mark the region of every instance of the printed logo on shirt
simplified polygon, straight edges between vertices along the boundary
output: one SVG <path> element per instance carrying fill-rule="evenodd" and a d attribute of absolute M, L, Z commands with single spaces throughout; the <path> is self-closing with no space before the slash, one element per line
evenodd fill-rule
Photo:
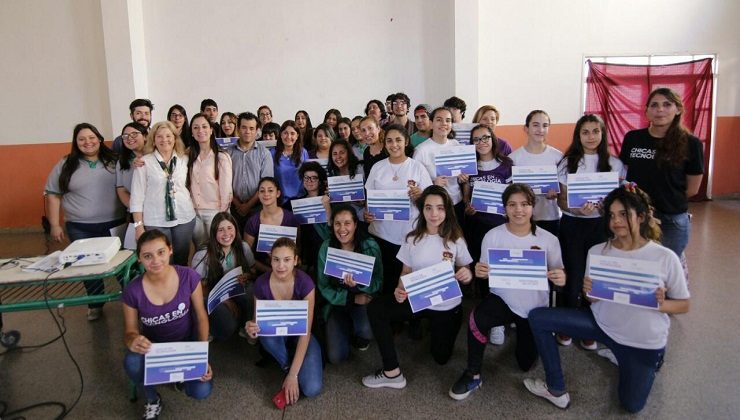
<path fill-rule="evenodd" d="M 454 255 L 452 252 L 448 251 L 443 251 L 443 261 L 453 261 L 454 257 Z"/>
<path fill-rule="evenodd" d="M 630 151 L 630 158 L 639 159 L 645 159 L 650 160 L 654 159 L 655 153 L 655 149 L 647 148 L 632 148 Z"/>
<path fill-rule="evenodd" d="M 156 326 L 168 323 L 174 321 L 183 317 L 189 313 L 189 309 L 186 308 L 186 304 L 183 302 L 181 302 L 176 309 L 172 311 L 158 316 L 152 317 L 139 317 L 143 325 L 151 327 L 152 326 Z"/>

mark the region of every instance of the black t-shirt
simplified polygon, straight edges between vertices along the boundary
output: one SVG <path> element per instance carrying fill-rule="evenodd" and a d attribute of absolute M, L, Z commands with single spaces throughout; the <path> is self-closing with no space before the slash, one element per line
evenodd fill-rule
<path fill-rule="evenodd" d="M 370 148 L 371 147 L 367 146 L 363 153 L 363 169 L 365 176 L 365 181 L 366 181 L 372 167 L 376 163 L 384 159 L 388 158 L 388 154 L 384 146 L 380 153 L 374 156 L 370 155 Z"/>
<path fill-rule="evenodd" d="M 662 139 L 651 136 L 647 128 L 628 132 L 625 136 L 620 155 L 620 159 L 627 167 L 626 179 L 635 183 L 650 196 L 656 209 L 660 212 L 666 214 L 676 214 L 686 212 L 688 208 L 688 201 L 686 195 L 687 184 L 686 175 L 700 175 L 704 173 L 704 166 L 703 147 L 699 139 L 689 135 L 688 144 L 689 151 L 687 160 L 680 166 L 670 166 L 666 164 L 659 167 L 655 159 L 656 147 L 656 142 Z"/>

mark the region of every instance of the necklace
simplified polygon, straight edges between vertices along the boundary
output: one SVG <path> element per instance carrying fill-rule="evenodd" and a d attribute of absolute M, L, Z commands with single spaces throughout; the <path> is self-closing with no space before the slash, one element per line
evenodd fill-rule
<path fill-rule="evenodd" d="M 398 181 L 399 177 L 398 174 L 402 167 L 405 162 L 405 161 L 400 164 L 398 164 L 398 169 L 393 170 L 394 164 L 391 164 L 391 168 L 393 172 L 394 175 L 392 179 L 394 181 Z"/>

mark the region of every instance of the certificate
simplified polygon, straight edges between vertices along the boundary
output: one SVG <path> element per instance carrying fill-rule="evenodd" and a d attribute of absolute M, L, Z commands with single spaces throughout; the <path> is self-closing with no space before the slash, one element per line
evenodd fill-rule
<path fill-rule="evenodd" d="M 481 181 L 476 181 L 472 192 L 471 201 L 471 206 L 477 211 L 494 214 L 505 215 L 505 207 L 502 201 L 502 194 L 508 185 Z"/>
<path fill-rule="evenodd" d="M 547 267 L 546 251 L 529 249 L 488 249 L 489 265 L 489 287 L 494 288 L 527 290 L 548 290 Z"/>
<path fill-rule="evenodd" d="M 256 250 L 259 252 L 263 252 L 267 253 L 271 252 L 273 243 L 280 237 L 286 237 L 295 241 L 297 236 L 297 227 L 282 226 L 274 225 L 260 224 L 260 228 Z"/>
<path fill-rule="evenodd" d="M 556 165 L 547 165 L 543 166 L 512 166 L 512 178 L 514 183 L 521 183 L 528 184 L 533 190 L 535 194 L 542 195 L 552 190 L 560 192 L 557 170 Z"/>
<path fill-rule="evenodd" d="M 619 174 L 616 172 L 600 172 L 596 173 L 584 173 L 580 174 L 576 173 L 567 175 L 567 202 L 569 208 L 579 208 L 588 202 L 600 202 L 610 192 L 619 187 Z"/>
<path fill-rule="evenodd" d="M 431 306 L 439 304 L 462 296 L 461 290 L 457 281 L 454 277 L 453 264 L 449 261 L 443 261 L 429 267 L 400 277 L 408 296 L 409 302 L 414 313 L 425 309 Z"/>
<path fill-rule="evenodd" d="M 308 224 L 325 223 L 327 220 L 327 215 L 326 210 L 322 202 L 322 196 L 318 196 L 316 197 L 311 197 L 302 199 L 290 200 L 294 215 L 299 219 L 300 224 Z"/>
<path fill-rule="evenodd" d="M 329 246 L 326 258 L 326 262 L 323 273 L 343 280 L 344 274 L 351 274 L 354 281 L 363 286 L 369 286 L 371 281 L 375 261 L 375 257 L 330 247 Z"/>
<path fill-rule="evenodd" d="M 255 321 L 258 325 L 260 329 L 259 336 L 300 336 L 308 334 L 308 301 L 304 300 L 256 300 L 256 317 Z"/>
<path fill-rule="evenodd" d="M 217 137 L 216 140 L 217 143 L 220 148 L 225 149 L 230 146 L 236 144 L 237 144 L 239 138 L 237 137 Z"/>
<path fill-rule="evenodd" d="M 328 173 L 328 159 L 308 159 L 304 162 L 316 162 L 324 169 L 325 173 Z"/>
<path fill-rule="evenodd" d="M 377 221 L 410 221 L 410 202 L 407 189 L 401 190 L 367 190 L 367 202 L 368 212 L 374 215 Z"/>
<path fill-rule="evenodd" d="M 472 129 L 478 125 L 477 123 L 453 123 L 452 128 L 455 134 L 455 139 L 462 145 L 466 145 L 471 144 L 471 133 Z"/>
<path fill-rule="evenodd" d="M 209 316 L 219 304 L 233 297 L 246 294 L 245 293 L 244 285 L 239 282 L 239 277 L 242 273 L 242 267 L 236 267 L 225 274 L 211 290 L 208 295 L 207 302 L 207 311 Z"/>
<path fill-rule="evenodd" d="M 328 183 L 330 202 L 336 202 L 359 201 L 365 199 L 364 184 L 363 182 L 364 178 L 362 174 L 358 173 L 351 179 L 349 175 L 345 176 L 334 176 L 328 177 Z"/>
<path fill-rule="evenodd" d="M 260 140 L 256 141 L 257 144 L 261 144 L 267 148 L 275 148 L 276 146 L 277 140 Z"/>
<path fill-rule="evenodd" d="M 208 362 L 208 341 L 194 341 L 186 342 L 152 343 L 149 352 L 145 354 L 144 365 L 144 386 L 168 383 L 198 380 L 207 372 Z"/>
<path fill-rule="evenodd" d="M 434 159 L 437 176 L 456 176 L 461 174 L 474 175 L 478 174 L 477 167 L 477 163 L 475 146 L 471 145 L 460 145 L 462 146 L 451 147 L 437 150 L 434 155 Z"/>
<path fill-rule="evenodd" d="M 659 269 L 655 262 L 650 261 L 595 255 L 589 255 L 587 272 L 592 281 L 592 290 L 587 296 L 598 299 L 612 301 L 617 303 L 655 309 L 659 308 L 655 294 L 656 289 L 662 285 L 659 276 Z"/>

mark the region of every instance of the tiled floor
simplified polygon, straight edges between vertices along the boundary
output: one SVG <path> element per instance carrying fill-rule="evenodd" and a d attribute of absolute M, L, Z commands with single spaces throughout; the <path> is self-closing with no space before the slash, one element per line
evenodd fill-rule
<path fill-rule="evenodd" d="M 338 366 L 328 365 L 325 370 L 323 394 L 311 400 L 303 399 L 282 413 L 271 406 L 270 398 L 279 387 L 281 375 L 276 368 L 258 368 L 253 365 L 258 358 L 257 350 L 238 337 L 211 346 L 211 360 L 216 374 L 213 396 L 202 402 L 192 401 L 163 386 L 164 418 L 409 418 L 591 418 L 627 416 L 619 407 L 616 395 L 617 370 L 605 360 L 572 346 L 560 350 L 573 405 L 564 411 L 529 395 L 522 385 L 522 379 L 529 376 L 544 377 L 539 363 L 531 373 L 522 373 L 515 367 L 512 336 L 503 347 L 488 347 L 483 370 L 484 387 L 460 403 L 447 397 L 447 390 L 463 369 L 466 356 L 464 333 L 460 333 L 453 359 L 445 366 L 437 366 L 428 354 L 428 341 L 414 342 L 402 335 L 397 340 L 402 366 L 409 383 L 405 390 L 374 390 L 363 388 L 359 378 L 381 365 L 374 343 L 367 352 L 354 353 L 350 361 Z M 692 298 L 691 313 L 673 318 L 665 365 L 657 378 L 646 407 L 640 414 L 640 418 L 693 419 L 740 418 L 740 359 L 737 354 L 740 349 L 740 313 L 735 306 L 740 299 L 740 201 L 717 201 L 691 205 L 694 216 L 693 236 L 688 250 Z M 96 324 L 85 321 L 85 308 L 77 307 L 63 309 L 69 346 L 84 376 L 84 392 L 70 418 L 138 418 L 142 410 L 141 403 L 131 404 L 126 397 L 127 382 L 122 367 L 122 318 L 119 302 L 105 306 L 105 316 Z M 0 356 L 0 399 L 12 410 L 50 399 L 71 405 L 81 388 L 75 370 L 60 341 L 49 346 Z M 39 344 L 57 336 L 56 326 L 46 311 L 4 314 L 6 328 L 20 329 L 24 345 Z M 0 236 L 0 256 L 24 256 L 42 254 L 46 248 L 42 234 L 4 234 Z M 52 418 L 59 410 L 48 407 L 26 413 L 27 418 Z"/>

